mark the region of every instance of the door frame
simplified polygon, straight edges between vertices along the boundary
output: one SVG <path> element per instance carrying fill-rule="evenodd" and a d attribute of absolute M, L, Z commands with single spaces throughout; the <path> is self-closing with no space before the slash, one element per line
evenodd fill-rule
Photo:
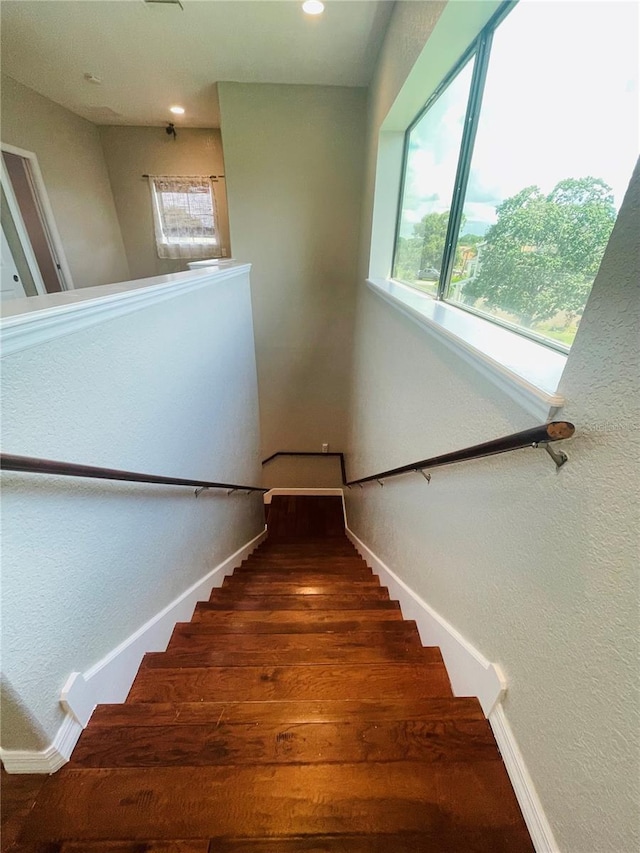
<path fill-rule="evenodd" d="M 4 228 L 4 223 L 0 228 L 0 258 L 2 258 L 2 268 L 10 260 L 12 269 L 11 274 L 14 280 L 14 287 L 13 285 L 14 296 L 9 298 L 26 298 L 26 294 L 23 282 L 21 278 L 8 240 Z M 19 284 L 21 293 L 14 294 L 16 289 L 15 284 Z"/>
<path fill-rule="evenodd" d="M 35 199 L 39 208 L 46 234 L 50 241 L 54 256 L 53 260 L 57 264 L 62 291 L 75 289 L 70 269 L 65 255 L 62 241 L 57 227 L 36 153 L 0 141 L 0 150 L 24 158 L 28 163 L 28 170 L 33 186 Z M 10 211 L 12 215 L 30 268 L 39 293 L 47 293 L 22 217 L 14 191 L 2 157 L 0 157 L 0 175 Z"/>

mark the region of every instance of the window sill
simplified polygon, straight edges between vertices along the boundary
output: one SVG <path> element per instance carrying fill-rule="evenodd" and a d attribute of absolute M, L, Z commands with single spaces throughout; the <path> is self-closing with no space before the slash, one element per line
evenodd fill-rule
<path fill-rule="evenodd" d="M 557 390 L 567 359 L 567 355 L 446 303 L 440 302 L 401 283 L 387 279 L 368 279 L 367 284 L 378 295 L 422 326 L 480 371 L 538 419 L 545 421 L 554 415 L 556 409 L 564 405 L 564 399 Z"/>

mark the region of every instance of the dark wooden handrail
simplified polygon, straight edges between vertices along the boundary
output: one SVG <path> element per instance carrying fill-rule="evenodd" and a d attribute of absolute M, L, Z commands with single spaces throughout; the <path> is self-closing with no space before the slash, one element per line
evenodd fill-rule
<path fill-rule="evenodd" d="M 560 421 L 553 422 L 460 450 L 427 459 L 354 480 L 346 482 L 346 486 L 360 485 L 367 482 L 378 481 L 407 473 L 422 471 L 458 462 L 481 458 L 528 447 L 535 447 L 570 438 L 574 434 L 575 428 L 573 424 L 567 422 Z"/>
<path fill-rule="evenodd" d="M 548 446 L 550 443 L 570 438 L 575 432 L 575 426 L 568 422 L 556 421 L 457 451 L 422 460 L 365 477 L 349 481 L 347 480 L 344 456 L 341 452 L 324 453 L 320 452 L 294 452 L 278 451 L 262 461 L 263 466 L 278 456 L 331 456 L 340 458 L 343 485 L 349 487 L 375 481 L 381 482 L 382 480 L 408 473 L 426 471 L 430 469 L 458 462 L 486 457 L 528 447 Z M 559 468 L 567 458 L 563 454 L 552 454 Z"/>
<path fill-rule="evenodd" d="M 66 462 L 1 453 L 0 458 L 0 469 L 8 471 L 16 471 L 39 474 L 48 474 L 86 478 L 194 487 L 198 489 L 218 488 L 233 491 L 259 492 L 264 493 L 269 489 L 261 487 L 206 481 L 184 478 L 178 478 L 138 473 L 124 470 L 82 465 Z"/>

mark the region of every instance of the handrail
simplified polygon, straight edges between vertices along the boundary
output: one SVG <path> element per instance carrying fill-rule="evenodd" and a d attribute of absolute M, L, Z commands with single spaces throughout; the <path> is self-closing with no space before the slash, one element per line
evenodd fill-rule
<path fill-rule="evenodd" d="M 196 497 L 203 489 L 218 488 L 228 490 L 228 494 L 236 491 L 257 492 L 266 493 L 269 489 L 261 487 L 223 483 L 183 478 L 177 478 L 145 474 L 123 470 L 81 465 L 73 463 L 31 457 L 0 453 L 0 469 L 8 471 L 16 471 L 40 474 L 49 474 L 87 478 L 170 485 L 189 486 L 196 487 Z"/>
<path fill-rule="evenodd" d="M 570 438 L 575 432 L 574 424 L 562 421 L 555 421 L 497 439 L 457 451 L 422 460 L 355 480 L 347 481 L 344 456 L 342 452 L 325 453 L 321 452 L 297 452 L 278 451 L 262 461 L 263 466 L 278 456 L 327 456 L 340 457 L 340 461 L 343 485 L 349 487 L 375 481 L 382 485 L 382 480 L 408 473 L 422 472 L 428 481 L 432 478 L 428 474 L 424 474 L 425 470 L 458 462 L 481 458 L 528 447 L 544 447 L 559 469 L 568 459 L 564 452 L 550 448 L 550 443 Z"/>
<path fill-rule="evenodd" d="M 536 447 L 543 445 L 550 453 L 559 469 L 567 459 L 565 453 L 556 454 L 548 449 L 548 443 L 568 439 L 574 434 L 575 426 L 568 422 L 558 421 L 539 426 L 457 451 L 423 460 L 344 483 L 348 487 L 374 481 L 380 482 L 384 479 L 412 472 L 423 472 L 424 470 L 458 462 L 481 458 L 528 447 Z"/>

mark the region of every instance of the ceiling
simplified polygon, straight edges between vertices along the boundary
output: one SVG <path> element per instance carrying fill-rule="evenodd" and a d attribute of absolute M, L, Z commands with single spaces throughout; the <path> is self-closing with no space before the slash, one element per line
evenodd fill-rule
<path fill-rule="evenodd" d="M 392 0 L 325 0 L 325 12 L 316 18 L 303 14 L 299 0 L 182 0 L 183 10 L 175 3 L 133 0 L 4 0 L 1 5 L 1 41 L 2 71 L 37 92 L 97 124 L 161 125 L 170 120 L 178 126 L 201 127 L 220 126 L 216 82 L 223 81 L 359 86 L 368 86 L 393 5 Z M 177 103 L 186 109 L 184 117 L 172 117 L 167 108 Z M 84 74 L 92 74 L 102 81 L 98 84 L 87 81 Z"/>

